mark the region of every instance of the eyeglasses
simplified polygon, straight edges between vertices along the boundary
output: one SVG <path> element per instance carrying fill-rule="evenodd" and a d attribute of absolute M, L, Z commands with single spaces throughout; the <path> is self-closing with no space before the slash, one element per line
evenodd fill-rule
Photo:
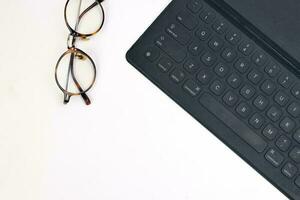
<path fill-rule="evenodd" d="M 55 77 L 56 83 L 64 95 L 64 103 L 67 104 L 72 96 L 81 96 L 87 106 L 91 104 L 90 98 L 85 94 L 91 89 L 95 82 L 96 78 L 96 65 L 90 56 L 83 51 L 75 47 L 75 45 L 78 40 L 86 40 L 100 31 L 103 26 L 105 18 L 104 10 L 101 4 L 104 0 L 67 0 L 64 10 L 64 16 L 65 22 L 70 32 L 67 41 L 68 50 L 59 58 L 55 68 Z"/>

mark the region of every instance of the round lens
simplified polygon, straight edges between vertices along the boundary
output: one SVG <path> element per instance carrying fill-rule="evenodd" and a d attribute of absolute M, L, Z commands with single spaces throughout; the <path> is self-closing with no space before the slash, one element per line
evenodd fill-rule
<path fill-rule="evenodd" d="M 78 49 L 70 49 L 60 57 L 56 67 L 56 71 L 55 75 L 56 81 L 60 89 L 65 93 L 71 95 L 79 95 L 88 91 L 93 85 L 95 81 L 96 75 L 96 70 L 95 65 L 91 58 L 87 54 L 82 51 Z"/>
<path fill-rule="evenodd" d="M 82 36 L 90 36 L 98 32 L 102 28 L 104 20 L 104 13 L 103 9 L 101 5 L 98 1 L 92 0 L 68 0 L 66 4 L 65 11 L 65 17 L 67 25 L 71 30 L 77 33 Z"/>

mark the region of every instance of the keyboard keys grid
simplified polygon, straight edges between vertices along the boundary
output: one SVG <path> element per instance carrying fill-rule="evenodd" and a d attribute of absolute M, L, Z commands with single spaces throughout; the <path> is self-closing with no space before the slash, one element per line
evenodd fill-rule
<path fill-rule="evenodd" d="M 210 108 L 210 112 L 216 115 L 220 114 L 211 103 L 239 122 L 239 126 L 232 124 L 224 116 L 216 116 L 247 143 L 255 149 L 258 153 L 284 176 L 293 180 L 300 189 L 300 126 L 299 122 L 300 110 L 300 82 L 280 64 L 254 43 L 245 35 L 238 31 L 224 18 L 199 0 L 190 0 L 185 9 L 174 16 L 174 21 L 162 31 L 160 36 L 154 40 L 154 47 L 149 47 L 145 54 L 149 62 L 155 63 L 162 73 L 166 73 L 170 80 L 184 91 L 192 99 L 197 100 L 201 104 Z M 244 132 L 253 133 L 248 136 Z"/>

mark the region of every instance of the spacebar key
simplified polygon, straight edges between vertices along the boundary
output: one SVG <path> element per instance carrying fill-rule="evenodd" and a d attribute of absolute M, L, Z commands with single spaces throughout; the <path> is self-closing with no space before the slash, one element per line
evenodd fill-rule
<path fill-rule="evenodd" d="M 212 96 L 206 93 L 205 92 L 200 99 L 200 103 L 210 112 L 213 114 L 226 125 L 236 134 L 252 147 L 258 152 L 261 153 L 266 149 L 267 145 L 267 143 L 259 136 L 254 132 L 245 124 L 240 120 L 232 113 L 228 110 Z"/>

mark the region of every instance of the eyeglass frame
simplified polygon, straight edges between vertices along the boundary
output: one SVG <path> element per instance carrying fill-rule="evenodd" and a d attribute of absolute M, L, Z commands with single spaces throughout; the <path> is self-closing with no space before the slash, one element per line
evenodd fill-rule
<path fill-rule="evenodd" d="M 95 32 L 87 34 L 83 34 L 78 32 L 71 27 L 68 21 L 67 16 L 67 8 L 70 1 L 71 0 L 67 0 L 64 10 L 64 16 L 65 22 L 70 32 L 68 36 L 67 42 L 67 46 L 68 50 L 62 54 L 63 55 L 59 58 L 55 68 L 55 80 L 57 85 L 64 94 L 64 103 L 67 104 L 72 96 L 82 95 L 81 96 L 86 104 L 86 105 L 90 105 L 92 103 L 86 93 L 92 88 L 96 80 L 96 76 L 97 72 L 95 63 L 90 56 L 83 51 L 76 47 L 75 45 L 77 38 L 86 39 L 98 33 L 103 27 L 105 20 L 105 13 L 103 7 L 101 3 L 105 0 L 95 0 L 95 2 L 87 8 L 80 14 L 78 16 L 77 26 L 83 16 L 93 8 L 99 5 L 101 9 L 102 15 L 102 19 L 101 23 L 99 27 Z M 93 67 L 94 72 L 94 76 L 91 85 L 87 89 L 83 90 L 75 77 L 73 66 L 74 60 L 76 56 L 80 59 L 86 58 L 90 60 Z M 60 62 L 64 57 L 71 53 L 69 65 L 67 78 L 66 89 L 61 86 L 58 80 L 57 73 Z M 70 74 L 76 86 L 80 93 L 74 93 L 67 91 L 70 76 Z"/>

